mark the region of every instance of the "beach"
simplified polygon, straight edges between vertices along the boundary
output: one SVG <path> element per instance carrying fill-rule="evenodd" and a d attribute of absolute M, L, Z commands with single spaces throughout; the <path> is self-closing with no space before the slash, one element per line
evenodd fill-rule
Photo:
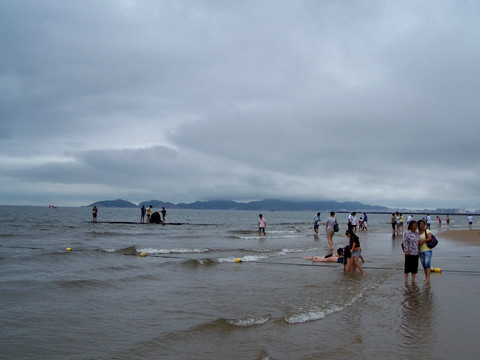
<path fill-rule="evenodd" d="M 31 207 L 0 207 L 0 264 L 2 271 L 0 290 L 2 329 L 0 336 L 0 357 L 8 359 L 170 359 L 342 359 L 346 358 L 395 359 L 421 357 L 435 359 L 477 359 L 476 341 L 479 317 L 472 310 L 480 300 L 479 263 L 480 248 L 471 240 L 459 241 L 446 237 L 465 231 L 464 218 L 452 216 L 451 228 L 431 227 L 440 242 L 433 252 L 432 266 L 443 269 L 441 273 L 433 273 L 430 286 L 423 285 L 424 273 L 420 268 L 416 285 L 404 285 L 401 237 L 391 237 L 388 215 L 369 214 L 369 231 L 357 232 L 361 242 L 366 276 L 345 274 L 340 264 L 313 264 L 302 257 L 327 254 L 328 246 L 324 232 L 324 216 L 318 237 L 313 232 L 313 212 L 262 212 L 267 221 L 266 236 L 258 236 L 257 212 L 247 211 L 169 210 L 169 220 L 183 225 L 174 226 L 134 223 L 140 219 L 139 209 L 100 209 L 98 223 L 91 223 L 91 208 L 50 209 Z M 348 243 L 345 236 L 346 216 L 337 214 L 340 230 L 333 238 L 335 249 Z M 113 224 L 108 221 L 124 221 L 133 223 Z"/>
<path fill-rule="evenodd" d="M 471 230 L 450 230 L 440 232 L 439 235 L 444 238 L 454 241 L 462 242 L 472 246 L 480 246 L 480 229 L 473 229 Z"/>

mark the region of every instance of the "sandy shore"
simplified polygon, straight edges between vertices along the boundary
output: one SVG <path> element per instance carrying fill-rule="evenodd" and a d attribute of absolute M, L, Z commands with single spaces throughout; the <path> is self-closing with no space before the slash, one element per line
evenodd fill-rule
<path fill-rule="evenodd" d="M 451 240 L 463 242 L 472 245 L 480 246 L 480 229 L 473 229 L 471 230 L 451 230 L 439 232 L 435 235 L 440 238 L 445 238 Z"/>

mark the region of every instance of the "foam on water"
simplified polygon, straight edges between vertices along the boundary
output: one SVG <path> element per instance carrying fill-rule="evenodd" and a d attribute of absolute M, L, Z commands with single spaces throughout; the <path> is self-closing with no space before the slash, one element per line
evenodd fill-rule
<path fill-rule="evenodd" d="M 241 327 L 246 327 L 251 326 L 260 325 L 264 324 L 269 321 L 269 317 L 267 316 L 263 316 L 265 317 L 250 317 L 242 319 L 236 319 L 228 320 L 227 322 L 231 325 L 233 325 Z"/>
<path fill-rule="evenodd" d="M 248 256 L 238 257 L 234 257 L 220 258 L 216 260 L 220 263 L 233 263 L 237 262 L 237 259 L 239 259 L 243 262 L 250 262 L 262 260 L 268 258 L 268 256 L 246 255 Z"/>
<path fill-rule="evenodd" d="M 178 248 L 166 249 L 144 248 L 140 248 L 136 250 L 139 252 L 143 252 L 147 254 L 190 254 L 201 253 L 205 253 L 210 251 L 211 250 L 206 248 L 202 249 L 198 249 Z"/>

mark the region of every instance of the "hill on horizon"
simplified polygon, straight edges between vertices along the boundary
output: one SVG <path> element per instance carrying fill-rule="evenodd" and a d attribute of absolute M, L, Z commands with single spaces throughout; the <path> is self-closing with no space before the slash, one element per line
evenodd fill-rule
<path fill-rule="evenodd" d="M 228 200 L 197 201 L 192 203 L 180 203 L 176 204 L 159 200 L 155 200 L 143 201 L 137 205 L 131 202 L 120 199 L 115 200 L 105 200 L 95 202 L 87 206 L 110 207 L 137 208 L 143 205 L 147 207 L 151 204 L 153 208 L 187 209 L 210 210 L 244 210 L 267 211 L 358 211 L 362 210 L 367 211 L 390 211 L 390 209 L 382 206 L 365 204 L 358 202 L 317 201 L 289 201 L 274 199 L 266 199 L 258 201 L 252 201 L 245 203 Z"/>
<path fill-rule="evenodd" d="M 117 199 L 115 200 L 108 200 L 98 201 L 93 203 L 89 205 L 87 205 L 87 207 L 91 207 L 95 205 L 98 207 L 108 207 L 129 208 L 135 208 L 139 207 L 135 204 L 131 202 L 121 199 Z"/>

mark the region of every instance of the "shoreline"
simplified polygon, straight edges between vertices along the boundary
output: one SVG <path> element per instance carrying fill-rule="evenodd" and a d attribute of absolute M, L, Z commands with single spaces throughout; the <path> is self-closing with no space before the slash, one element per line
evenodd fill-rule
<path fill-rule="evenodd" d="M 464 243 L 469 245 L 480 246 L 480 229 L 474 229 L 470 230 L 449 230 L 438 232 L 435 236 L 437 237 Z"/>

